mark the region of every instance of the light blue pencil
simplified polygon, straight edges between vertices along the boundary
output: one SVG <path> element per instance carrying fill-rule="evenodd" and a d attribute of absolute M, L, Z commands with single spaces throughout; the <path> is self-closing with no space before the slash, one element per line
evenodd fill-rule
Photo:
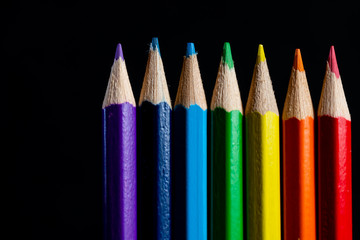
<path fill-rule="evenodd" d="M 207 240 L 207 105 L 197 60 L 197 56 L 193 43 L 188 43 L 177 94 L 175 102 L 174 115 L 174 160 L 175 168 L 174 175 L 175 187 L 174 191 L 175 197 L 174 212 L 174 233 L 177 239 L 198 240 Z"/>

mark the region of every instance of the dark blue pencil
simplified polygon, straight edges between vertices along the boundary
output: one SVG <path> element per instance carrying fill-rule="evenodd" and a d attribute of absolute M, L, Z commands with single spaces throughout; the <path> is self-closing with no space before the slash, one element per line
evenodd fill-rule
<path fill-rule="evenodd" d="M 171 213 L 170 209 L 171 195 L 170 153 L 171 129 L 171 103 L 166 81 L 157 38 L 153 38 L 150 47 L 149 55 L 144 79 L 139 102 L 139 137 L 138 180 L 138 213 L 139 222 L 138 229 L 139 239 L 153 239 L 166 240 L 170 239 L 171 223 Z"/>

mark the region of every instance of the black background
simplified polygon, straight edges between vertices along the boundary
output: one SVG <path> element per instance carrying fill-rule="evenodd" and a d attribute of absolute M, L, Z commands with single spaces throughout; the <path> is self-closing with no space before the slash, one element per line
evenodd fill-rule
<path fill-rule="evenodd" d="M 242 99 L 245 107 L 258 45 L 263 43 L 278 105 L 281 112 L 285 97 L 295 49 L 300 47 L 314 106 L 317 110 L 330 45 L 334 45 L 345 92 L 352 117 L 353 177 L 353 217 L 354 239 L 360 239 L 359 170 L 359 109 L 357 105 L 359 55 L 359 9 L 354 0 L 352 4 L 342 1 L 327 1 L 310 3 L 285 1 L 251 2 L 205 1 L 198 3 L 192 1 L 164 2 L 119 1 L 115 4 L 103 4 L 98 1 L 67 4 L 47 2 L 39 4 L 33 3 L 2 3 L 0 10 L 1 34 L 1 95 L 2 113 L 1 136 L 4 144 L 1 153 L 1 174 L 4 178 L 1 193 L 5 223 L 3 234 L 11 234 L 10 240 L 25 237 L 29 239 L 101 239 L 101 107 L 117 43 L 122 43 L 129 76 L 135 97 L 138 102 L 150 41 L 153 36 L 159 37 L 160 48 L 171 97 L 174 102 L 187 42 L 194 41 L 208 104 L 211 98 L 224 41 L 230 42 Z"/>

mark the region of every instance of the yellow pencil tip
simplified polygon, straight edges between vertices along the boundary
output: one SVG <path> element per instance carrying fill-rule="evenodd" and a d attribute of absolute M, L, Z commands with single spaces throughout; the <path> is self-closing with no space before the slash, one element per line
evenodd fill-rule
<path fill-rule="evenodd" d="M 258 65 L 258 63 L 266 60 L 263 46 L 262 44 L 259 44 L 257 58 L 256 62 Z"/>

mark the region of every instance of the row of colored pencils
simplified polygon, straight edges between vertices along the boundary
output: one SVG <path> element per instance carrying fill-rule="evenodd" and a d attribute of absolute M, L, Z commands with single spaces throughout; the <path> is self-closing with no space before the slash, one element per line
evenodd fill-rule
<path fill-rule="evenodd" d="M 318 180 L 315 179 L 314 132 L 314 112 L 300 51 L 296 50 L 282 117 L 283 173 L 283 205 L 281 209 L 280 148 L 279 113 L 262 44 L 259 48 L 247 103 L 244 113 L 229 42 L 224 45 L 210 107 L 210 163 L 208 167 L 207 154 L 207 105 L 194 45 L 188 42 L 174 108 L 172 109 L 157 37 L 152 39 L 138 109 L 135 102 L 126 68 L 121 45 L 117 48 L 103 104 L 103 179 L 104 239 L 175 239 L 204 240 L 208 238 L 215 240 L 225 240 L 244 239 L 244 227 L 247 239 L 281 239 L 281 214 L 283 214 L 283 236 L 285 240 L 300 239 L 316 239 L 316 182 L 318 186 L 318 225 L 319 239 L 352 239 L 351 138 L 351 120 L 344 93 L 333 46 L 330 50 L 318 111 Z M 207 187 L 207 168 L 210 168 L 210 208 L 208 225 Z"/>

